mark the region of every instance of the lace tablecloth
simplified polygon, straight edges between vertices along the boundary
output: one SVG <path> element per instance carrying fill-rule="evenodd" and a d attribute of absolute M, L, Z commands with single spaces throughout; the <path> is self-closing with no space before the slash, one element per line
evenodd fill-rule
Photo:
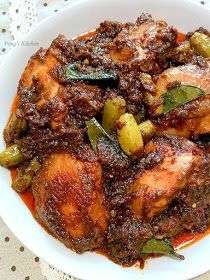
<path fill-rule="evenodd" d="M 0 62 L 10 49 L 19 43 L 23 35 L 25 34 L 39 22 L 46 17 L 56 12 L 69 4 L 72 0 L 12 0 L 8 1 L 4 0 L 0 0 Z M 62 280 L 77 279 L 60 272 L 51 267 L 46 263 L 35 256 L 17 240 L 0 218 L 0 280 L 45 280 L 43 279 L 52 280 Z M 210 280 L 210 272 L 195 279 L 197 280 Z M 195 0 L 201 4 L 210 6 L 210 0 L 202 1 Z"/>

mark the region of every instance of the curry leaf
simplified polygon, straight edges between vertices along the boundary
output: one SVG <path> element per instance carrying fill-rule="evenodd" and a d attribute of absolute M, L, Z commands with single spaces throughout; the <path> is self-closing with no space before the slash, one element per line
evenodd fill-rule
<path fill-rule="evenodd" d="M 94 80 L 98 81 L 103 80 L 116 80 L 118 76 L 116 72 L 116 71 L 94 70 L 96 71 L 86 72 L 81 72 L 76 69 L 76 65 L 74 64 L 69 64 L 66 69 L 66 75 L 68 80 L 76 81 L 81 80 L 85 80 L 89 81 Z"/>
<path fill-rule="evenodd" d="M 122 158 L 120 159 L 127 159 L 127 155 L 121 150 L 118 143 L 110 137 L 107 133 L 95 118 L 93 118 L 88 121 L 86 121 L 87 131 L 87 132 L 89 139 L 94 151 L 97 153 L 98 151 L 98 144 L 100 139 L 102 140 L 103 138 L 103 143 L 109 144 L 108 145 L 110 149 L 110 153 L 114 153 L 119 156 Z"/>
<path fill-rule="evenodd" d="M 115 144 L 115 143 L 112 139 L 106 132 L 98 122 L 95 118 L 93 118 L 88 121 L 86 121 L 87 129 L 88 129 L 87 132 L 89 139 L 94 151 L 97 152 L 97 145 L 100 138 L 104 138 L 110 142 L 110 144 L 116 145 Z"/>
<path fill-rule="evenodd" d="M 163 95 L 163 113 L 167 113 L 172 110 L 190 101 L 198 98 L 205 94 L 204 93 L 200 88 L 188 85 L 180 85 L 178 86 L 170 89 L 165 93 Z"/>
<path fill-rule="evenodd" d="M 143 248 L 141 252 L 144 253 L 150 254 L 155 253 L 170 255 L 178 258 L 182 260 L 184 260 L 184 256 L 178 254 L 171 245 L 162 240 L 161 240 L 152 239 L 148 240 L 146 244 Z"/>

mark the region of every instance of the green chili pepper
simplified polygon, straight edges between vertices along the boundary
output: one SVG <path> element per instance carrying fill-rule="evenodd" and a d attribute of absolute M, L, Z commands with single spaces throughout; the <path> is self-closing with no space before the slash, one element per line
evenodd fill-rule
<path fill-rule="evenodd" d="M 22 153 L 16 144 L 9 147 L 0 153 L 0 165 L 4 167 L 10 167 L 18 165 L 23 162 L 24 158 Z"/>
<path fill-rule="evenodd" d="M 10 144 L 14 141 L 14 138 L 18 138 L 21 134 L 27 130 L 27 121 L 24 119 L 18 116 L 16 112 L 15 111 L 8 123 L 4 131 L 4 136 L 7 143 Z"/>
<path fill-rule="evenodd" d="M 152 136 L 155 132 L 155 126 L 150 120 L 146 120 L 148 121 L 145 121 L 139 124 L 138 126 L 142 134 L 143 138 L 148 138 Z"/>
<path fill-rule="evenodd" d="M 190 39 L 190 43 L 193 48 L 201 55 L 206 58 L 210 57 L 210 37 L 204 34 L 197 32 L 196 31 Z"/>
<path fill-rule="evenodd" d="M 108 134 L 111 134 L 115 129 L 115 122 L 119 119 L 121 115 L 125 114 L 126 110 L 126 100 L 121 97 L 117 96 L 117 97 L 107 99 L 104 105 L 102 122 L 102 126 Z"/>
<path fill-rule="evenodd" d="M 131 114 L 126 113 L 119 118 L 117 131 L 118 139 L 120 145 L 123 151 L 128 155 L 141 152 L 143 149 L 144 145 L 142 135 L 138 125 L 133 115 Z"/>
<path fill-rule="evenodd" d="M 30 163 L 26 169 L 22 172 L 20 171 L 17 176 L 15 180 L 14 180 L 12 184 L 12 188 L 18 192 L 24 192 L 31 184 L 34 177 L 39 170 L 41 166 L 41 165 L 37 159 L 35 157 Z"/>

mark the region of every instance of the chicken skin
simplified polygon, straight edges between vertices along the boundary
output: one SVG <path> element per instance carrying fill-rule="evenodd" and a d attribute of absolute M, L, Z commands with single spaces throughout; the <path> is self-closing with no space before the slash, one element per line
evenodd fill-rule
<path fill-rule="evenodd" d="M 55 237 L 62 241 L 68 247 L 80 253 L 98 247 L 102 244 L 107 226 L 107 213 L 103 203 L 103 185 L 102 170 L 100 164 L 96 162 L 79 161 L 67 153 L 57 153 L 49 156 L 45 162 L 42 169 L 35 178 L 33 182 L 32 188 L 35 199 L 35 209 L 36 217 L 47 230 Z"/>
<path fill-rule="evenodd" d="M 202 150 L 198 148 L 195 144 L 184 138 L 173 138 L 169 139 L 163 138 L 158 138 L 150 141 L 145 148 L 145 161 L 149 161 L 153 157 L 153 161 L 157 160 L 157 164 L 136 175 L 133 183 L 129 187 L 129 193 L 131 196 L 131 206 L 133 211 L 138 218 L 152 218 L 165 210 L 180 191 L 191 186 L 193 177 L 197 174 L 199 182 L 202 186 L 204 182 L 205 177 L 202 172 L 205 168 L 206 164 L 205 156 Z"/>

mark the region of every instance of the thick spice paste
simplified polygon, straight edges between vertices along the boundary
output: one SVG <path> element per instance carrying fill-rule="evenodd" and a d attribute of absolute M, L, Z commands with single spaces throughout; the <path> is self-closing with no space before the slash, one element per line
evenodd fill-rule
<path fill-rule="evenodd" d="M 210 71 L 208 54 L 205 49 L 192 47 L 196 36 L 207 41 L 210 33 L 202 28 L 184 35 L 161 20 L 153 20 L 149 14 L 143 14 L 133 23 L 104 22 L 96 29 L 70 40 L 61 34 L 56 38 L 48 49 L 41 48 L 31 57 L 20 79 L 17 95 L 12 106 L 10 120 L 3 134 L 8 148 L 17 153 L 11 165 L 8 160 L 0 164 L 10 168 L 13 181 L 12 187 L 18 192 L 36 220 L 51 234 L 72 250 L 81 253 L 88 250 L 103 253 L 116 263 L 127 266 L 140 262 L 142 267 L 144 259 L 162 251 L 154 247 L 159 244 L 167 247 L 173 255 L 184 259 L 172 249 L 201 239 L 209 233 L 210 211 L 209 168 L 210 98 Z"/>

